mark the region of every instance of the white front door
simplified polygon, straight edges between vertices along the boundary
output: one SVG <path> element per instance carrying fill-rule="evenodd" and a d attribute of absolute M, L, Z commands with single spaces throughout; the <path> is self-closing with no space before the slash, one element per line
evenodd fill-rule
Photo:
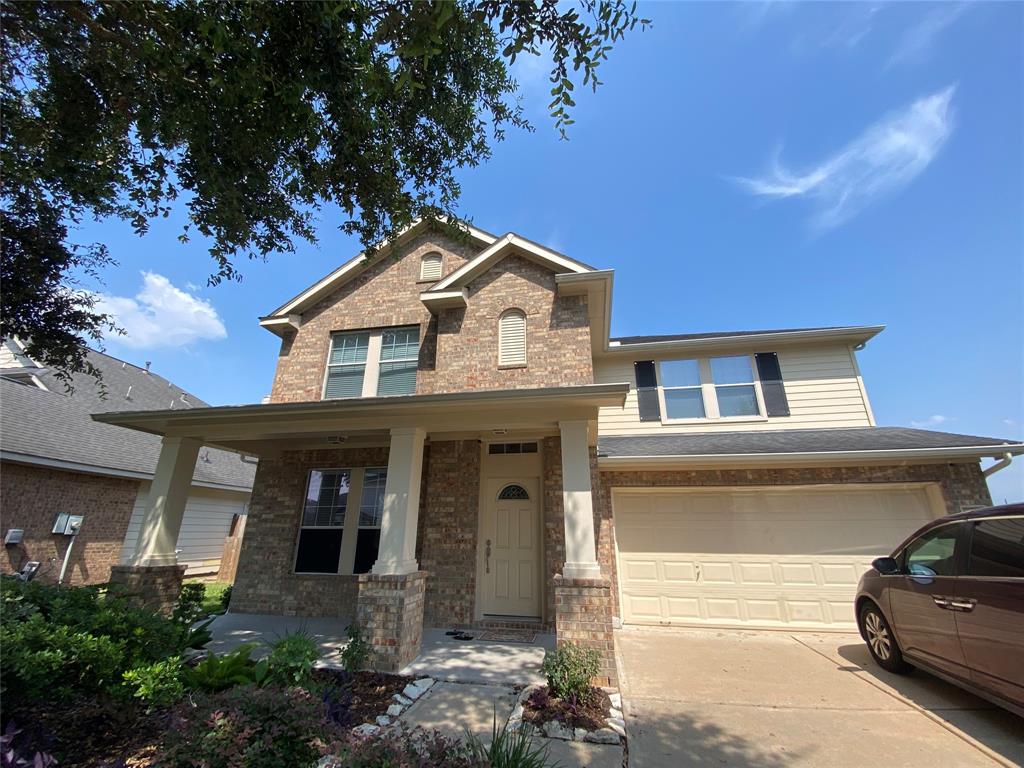
<path fill-rule="evenodd" d="M 484 509 L 482 518 L 483 560 L 481 571 L 483 587 L 483 613 L 488 616 L 540 617 L 540 533 L 537 479 L 491 479 L 487 482 Z"/>

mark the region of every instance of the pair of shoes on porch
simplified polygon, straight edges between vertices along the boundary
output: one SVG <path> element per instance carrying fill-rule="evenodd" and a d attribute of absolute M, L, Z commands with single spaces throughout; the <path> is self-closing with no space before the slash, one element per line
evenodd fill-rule
<path fill-rule="evenodd" d="M 446 635 L 452 637 L 457 640 L 467 641 L 474 639 L 474 636 L 462 630 L 450 630 L 446 632 Z"/>

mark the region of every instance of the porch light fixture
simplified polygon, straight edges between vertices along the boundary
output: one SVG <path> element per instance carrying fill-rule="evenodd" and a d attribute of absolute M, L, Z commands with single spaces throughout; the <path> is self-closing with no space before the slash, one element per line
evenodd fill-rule
<path fill-rule="evenodd" d="M 492 430 L 492 434 L 496 436 L 504 436 L 508 434 L 508 428 L 500 428 Z"/>

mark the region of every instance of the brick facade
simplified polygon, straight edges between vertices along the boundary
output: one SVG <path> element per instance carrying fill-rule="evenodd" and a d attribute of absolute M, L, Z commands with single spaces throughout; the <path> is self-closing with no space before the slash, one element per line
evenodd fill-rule
<path fill-rule="evenodd" d="M 17 572 L 27 560 L 39 561 L 41 566 L 36 578 L 45 583 L 56 583 L 71 537 L 51 533 L 58 512 L 85 516 L 72 551 L 65 578 L 66 583 L 73 585 L 106 583 L 110 579 L 111 567 L 119 562 L 125 535 L 139 488 L 137 480 L 63 471 L 57 469 L 4 462 L 0 468 L 0 501 L 3 511 L 3 533 L 12 528 L 25 530 L 23 545 L 5 547 L 5 555 L 0 560 L 0 571 L 6 573 Z"/>
<path fill-rule="evenodd" d="M 373 651 L 371 662 L 373 669 L 388 672 L 397 672 L 413 661 L 420 652 L 424 619 L 424 602 L 427 574 L 418 572 L 413 574 L 392 575 L 362 574 L 358 578 L 357 622 Z"/>
<path fill-rule="evenodd" d="M 294 573 L 294 558 L 306 481 L 310 470 L 328 468 L 387 467 L 388 448 L 314 450 L 285 452 L 278 458 L 262 458 L 257 468 L 231 602 L 232 611 L 243 613 L 261 613 L 298 616 L 351 618 L 355 613 L 359 579 L 354 575 L 303 575 Z"/>
<path fill-rule="evenodd" d="M 558 646 L 570 643 L 597 650 L 601 658 L 599 674 L 592 680 L 594 685 L 617 687 L 618 683 L 614 646 L 612 599 L 615 591 L 612 582 L 606 579 L 564 579 L 557 575 L 553 581 L 555 594 L 555 623 Z"/>
<path fill-rule="evenodd" d="M 178 565 L 150 566 L 116 565 L 111 568 L 110 583 L 118 585 L 126 596 L 135 604 L 169 615 L 180 594 L 186 566 Z"/>
<path fill-rule="evenodd" d="M 419 325 L 421 343 L 416 394 L 427 394 L 491 389 L 534 388 L 594 383 L 586 296 L 558 297 L 553 272 L 521 256 L 509 255 L 468 285 L 469 305 L 466 309 L 448 309 L 433 317 L 418 297 L 431 284 L 418 281 L 421 257 L 430 252 L 442 252 L 446 275 L 477 253 L 475 248 L 437 233 L 426 233 L 412 240 L 396 253 L 388 254 L 303 314 L 301 328 L 282 339 L 270 402 L 320 401 L 333 331 Z M 498 315 L 510 308 L 520 308 L 527 314 L 527 367 L 498 369 Z"/>
<path fill-rule="evenodd" d="M 480 476 L 480 443 L 476 440 L 433 442 L 427 447 L 421 487 L 421 505 L 417 538 L 417 557 L 421 569 L 429 574 L 426 585 L 424 622 L 427 627 L 467 627 L 473 625 L 475 602 Z"/>

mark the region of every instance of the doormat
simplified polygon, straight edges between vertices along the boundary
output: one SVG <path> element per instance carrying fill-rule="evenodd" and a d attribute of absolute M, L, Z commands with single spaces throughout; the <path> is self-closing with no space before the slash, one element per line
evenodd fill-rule
<path fill-rule="evenodd" d="M 532 644 L 536 637 L 536 632 L 532 630 L 522 629 L 488 629 L 480 633 L 477 639 L 485 641 Z"/>

